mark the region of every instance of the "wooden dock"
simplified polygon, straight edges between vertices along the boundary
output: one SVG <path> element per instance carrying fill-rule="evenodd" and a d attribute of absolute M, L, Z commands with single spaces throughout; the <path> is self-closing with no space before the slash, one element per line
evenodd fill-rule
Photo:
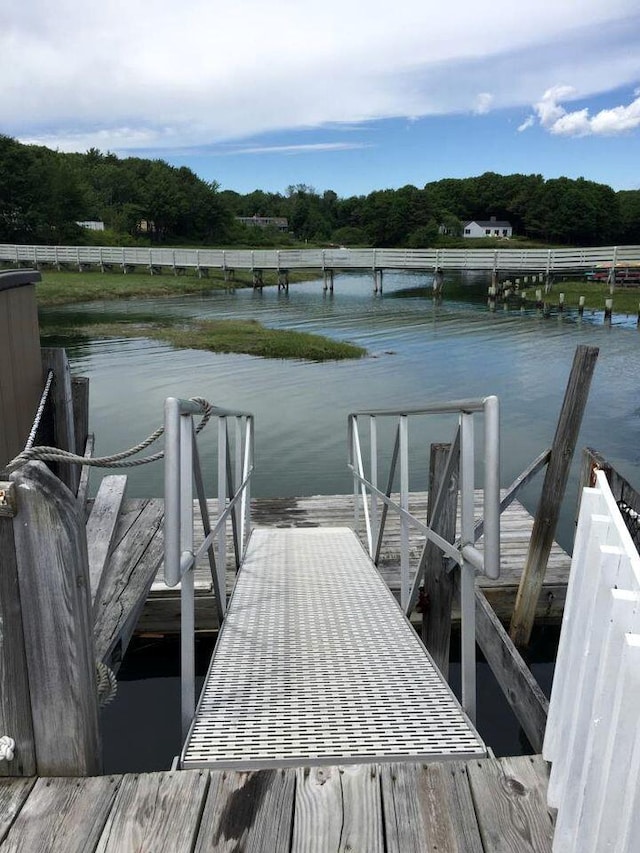
<path fill-rule="evenodd" d="M 263 527 L 312 527 L 339 526 L 355 528 L 353 495 L 253 499 L 252 504 L 252 517 L 255 525 Z M 501 516 L 502 565 L 500 578 L 494 581 L 482 576 L 478 582 L 499 618 L 505 623 L 511 616 L 533 526 L 533 518 L 518 501 L 514 501 Z M 163 578 L 163 568 L 160 564 L 136 628 L 139 633 L 177 633 L 179 629 L 179 591 L 165 586 Z M 571 560 L 569 555 L 558 545 L 554 543 L 549 560 L 543 591 L 538 604 L 536 620 L 559 623 L 562 615 Z M 218 629 L 211 579 L 206 559 L 202 559 L 196 571 L 196 628 L 202 632 Z M 399 520 L 389 515 L 379 570 L 394 594 L 399 593 L 400 531 Z M 144 501 L 130 500 L 125 502 L 122 522 L 117 536 L 121 539 L 127 531 L 131 541 L 137 541 L 131 526 L 131 519 L 136 507 L 144 505 Z M 411 513 L 426 520 L 427 492 L 413 492 L 410 497 L 409 509 Z M 412 531 L 410 543 L 414 569 L 424 543 L 424 537 Z M 227 591 L 231 590 L 235 576 L 229 540 L 227 575 Z M 211 515 L 215 517 L 217 502 L 212 499 L 209 504 Z M 481 491 L 476 494 L 476 508 L 480 514 Z M 200 528 L 196 533 L 196 541 L 201 541 L 202 533 Z M 456 608 L 453 615 L 454 621 L 460 619 Z"/>
<path fill-rule="evenodd" d="M 291 851 L 361 851 L 365 853 L 417 853 L 430 849 L 445 853 L 544 853 L 551 850 L 554 816 L 546 805 L 548 767 L 540 756 L 426 764 L 373 764 L 255 771 L 251 772 L 190 770 L 78 778 L 17 778 L 0 780 L 0 853 L 41 850 L 53 853 L 153 853 L 233 851 L 284 853 Z"/>

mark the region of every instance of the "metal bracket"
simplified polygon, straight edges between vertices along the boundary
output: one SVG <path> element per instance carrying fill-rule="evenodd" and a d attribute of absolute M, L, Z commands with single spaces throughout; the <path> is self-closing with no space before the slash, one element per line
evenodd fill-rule
<path fill-rule="evenodd" d="M 13 483 L 9 481 L 0 481 L 0 517 L 14 517 L 17 513 L 17 509 L 15 493 L 15 487 Z"/>

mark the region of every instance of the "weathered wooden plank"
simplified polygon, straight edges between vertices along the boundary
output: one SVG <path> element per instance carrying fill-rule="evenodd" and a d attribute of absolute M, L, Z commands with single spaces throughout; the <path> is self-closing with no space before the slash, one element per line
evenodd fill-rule
<path fill-rule="evenodd" d="M 2 414 L 2 425 L 0 429 L 0 469 L 24 448 L 37 408 L 42 388 L 42 372 L 36 299 L 35 294 L 35 284 L 27 282 L 27 275 L 22 282 L 7 283 L 8 274 L 0 273 L 0 338 L 3 348 L 0 363 L 0 410 Z M 40 281 L 40 274 L 30 270 L 31 282 Z"/>
<path fill-rule="evenodd" d="M 77 496 L 78 504 L 82 513 L 86 513 L 86 509 L 89 486 L 91 467 L 88 465 L 83 465 L 81 468 Z M 84 450 L 82 455 L 87 459 L 91 459 L 94 453 L 95 439 L 94 434 L 88 434 Z"/>
<path fill-rule="evenodd" d="M 2 853 L 21 853 L 42 851 L 48 853 L 93 853 L 103 829 L 120 783 L 120 777 L 114 776 L 106 777 L 79 778 L 62 778 L 38 779 L 15 821 L 2 847 Z"/>
<path fill-rule="evenodd" d="M 8 735 L 16 742 L 13 761 L 0 761 L 0 776 L 30 776 L 36 773 L 34 734 L 32 725 L 31 708 L 28 684 L 19 586 L 12 520 L 8 518 L 0 518 L 0 736 Z"/>
<path fill-rule="evenodd" d="M 69 363 L 64 349 L 54 348 L 42 348 L 42 364 L 44 375 L 50 368 L 54 373 L 54 378 L 51 390 L 51 398 L 53 403 L 54 423 L 54 439 L 56 447 L 75 453 L 76 449 L 72 389 Z M 78 488 L 80 474 L 78 465 L 67 463 L 59 463 L 58 468 L 59 477 L 76 496 Z"/>
<path fill-rule="evenodd" d="M 371 853 L 382 852 L 384 848 L 379 772 L 375 765 L 352 765 L 337 767 L 300 768 L 296 772 L 296 789 L 294 822 L 291 849 L 293 853 L 298 851 L 313 852 L 361 850 Z"/>
<path fill-rule="evenodd" d="M 116 533 L 117 542 L 103 576 L 103 583 L 94 604 L 94 630 L 96 659 L 108 662 L 115 656 L 117 661 L 126 647 L 163 556 L 164 538 L 162 527 L 164 516 L 164 503 L 158 499 L 141 502 L 135 522 L 130 524 L 130 516 L 123 519 L 128 529 L 122 538 Z"/>
<path fill-rule="evenodd" d="M 234 853 L 239 850 L 249 853 L 259 853 L 263 851 L 289 851 L 294 805 L 295 773 L 293 769 L 281 770 L 264 770 L 253 772 L 211 772 L 211 780 L 194 853 Z"/>
<path fill-rule="evenodd" d="M 535 752 L 541 753 L 549 706 L 549 702 L 506 632 L 481 590 L 476 589 L 476 640 L 492 670 L 506 698 L 525 732 L 528 739 Z"/>
<path fill-rule="evenodd" d="M 80 376 L 71 376 L 71 386 L 74 426 L 75 448 L 75 453 L 79 455 L 84 455 L 87 440 L 89 433 L 89 378 Z"/>
<path fill-rule="evenodd" d="M 576 351 L 559 418 L 532 531 L 527 558 L 522 575 L 510 630 L 510 636 L 517 646 L 527 646 L 533 625 L 536 604 L 542 588 L 548 556 L 552 546 L 573 455 L 589 392 L 591 381 L 599 351 L 596 347 L 578 346 Z"/>
<path fill-rule="evenodd" d="M 97 846 L 97 853 L 174 853 L 193 850 L 209 782 L 208 771 L 178 771 L 124 776 L 112 809 Z"/>
<path fill-rule="evenodd" d="M 98 594 L 104 570 L 111 553 L 115 536 L 117 520 L 126 490 L 127 480 L 126 475 L 111 475 L 103 478 L 91 510 L 86 526 L 87 544 L 91 594 L 91 601 L 93 605 Z"/>
<path fill-rule="evenodd" d="M 34 778 L 17 778 L 13 779 L 0 779 L 0 846 L 10 829 L 16 817 L 21 809 L 36 781 Z"/>
<path fill-rule="evenodd" d="M 80 516 L 75 497 L 42 463 L 29 463 L 10 475 L 16 487 L 18 512 L 13 521 L 26 656 L 38 771 L 39 775 L 85 775 L 99 772 L 101 755 L 99 734 L 95 662 L 93 646 L 84 519 Z"/>
<path fill-rule="evenodd" d="M 423 642 L 443 676 L 448 680 L 452 605 L 455 583 L 455 572 L 446 570 L 450 567 L 441 550 L 431 542 L 425 545 L 425 566 L 422 635 Z M 429 499 L 427 515 L 427 523 L 432 525 L 433 530 L 449 542 L 453 542 L 455 535 L 459 471 L 459 442 L 456 442 L 454 468 L 448 483 L 443 482 L 451 448 L 449 444 L 431 444 L 429 476 Z M 440 488 L 444 489 L 437 518 L 433 519 L 433 507 L 431 497 L 439 494 Z"/>
<path fill-rule="evenodd" d="M 523 756 L 514 758 L 486 759 L 467 763 L 467 771 L 484 849 L 493 853 L 544 853 L 551 850 L 553 831 L 553 820 L 546 803 L 546 792 L 548 781 L 548 768 L 541 756 Z"/>
<path fill-rule="evenodd" d="M 436 850 L 442 853 L 479 853 L 483 851 L 464 763 L 457 762 L 425 765 L 415 764 L 401 764 L 383 765 L 381 770 L 386 838 L 386 850 L 390 853 L 420 853 L 427 850 Z"/>

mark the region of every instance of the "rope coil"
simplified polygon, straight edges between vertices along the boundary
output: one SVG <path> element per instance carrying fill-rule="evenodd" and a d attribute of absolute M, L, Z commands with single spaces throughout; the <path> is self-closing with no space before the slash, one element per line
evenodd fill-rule
<path fill-rule="evenodd" d="M 105 457 L 88 458 L 71 452 L 48 446 L 32 447 L 24 450 L 6 465 L 6 471 L 14 471 L 31 461 L 55 461 L 85 465 L 93 467 L 116 468 L 134 467 L 158 461 L 164 457 L 164 450 L 143 458 L 132 460 L 128 458 L 147 448 L 163 435 L 165 426 L 161 426 L 141 442 L 129 449 Z M 200 433 L 207 424 L 213 413 L 213 405 L 203 398 L 195 397 L 188 400 L 199 406 L 202 413 L 202 417 L 195 430 L 196 434 Z"/>
<path fill-rule="evenodd" d="M 117 693 L 117 680 L 115 674 L 107 665 L 100 661 L 96 661 L 96 669 L 98 702 L 101 709 L 113 701 Z"/>

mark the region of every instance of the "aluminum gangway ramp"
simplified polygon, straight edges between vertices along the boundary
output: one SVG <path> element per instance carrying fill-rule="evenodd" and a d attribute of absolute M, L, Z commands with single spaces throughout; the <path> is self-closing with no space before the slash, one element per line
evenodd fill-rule
<path fill-rule="evenodd" d="M 351 528 L 259 529 L 253 531 L 180 760 L 181 768 L 246 769 L 385 761 L 423 761 L 483 757 L 487 750 Z"/>

